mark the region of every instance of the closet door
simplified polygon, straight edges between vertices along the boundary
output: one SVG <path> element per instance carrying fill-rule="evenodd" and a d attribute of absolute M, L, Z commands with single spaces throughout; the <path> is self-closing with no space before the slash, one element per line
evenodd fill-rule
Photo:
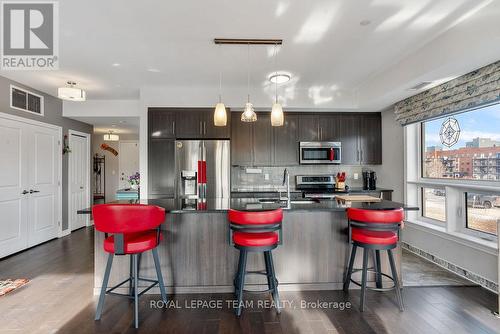
<path fill-rule="evenodd" d="M 57 237 L 59 217 L 58 212 L 58 206 L 60 201 L 58 188 L 59 174 L 59 159 L 61 159 L 61 153 L 59 149 L 59 131 L 57 130 L 40 126 L 28 125 L 31 129 L 30 133 L 28 149 L 29 154 L 28 158 L 29 172 L 28 170 L 29 195 L 28 246 L 32 246 L 51 239 Z"/>
<path fill-rule="evenodd" d="M 28 190 L 28 182 L 27 173 L 28 169 L 27 162 L 28 153 L 27 151 L 28 143 L 27 139 L 29 132 L 24 123 L 2 118 L 0 117 L 0 213 L 0 258 L 21 250 L 27 247 L 27 240 L 28 204 L 29 193 L 22 193 Z"/>

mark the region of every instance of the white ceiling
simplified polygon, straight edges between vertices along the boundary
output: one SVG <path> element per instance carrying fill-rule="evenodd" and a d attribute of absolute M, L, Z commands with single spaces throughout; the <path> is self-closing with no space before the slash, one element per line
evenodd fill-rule
<path fill-rule="evenodd" d="M 103 134 L 107 133 L 111 130 L 113 133 L 120 134 L 139 134 L 139 117 L 70 117 L 88 124 L 94 125 L 94 134 Z"/>
<path fill-rule="evenodd" d="M 212 38 L 281 38 L 285 41 L 278 55 L 278 69 L 291 73 L 293 79 L 280 87 L 280 94 L 286 105 L 291 107 L 367 109 L 384 107 L 403 97 L 415 94 L 406 89 L 421 79 L 441 79 L 465 73 L 485 64 L 482 57 L 469 57 L 455 66 L 453 70 L 441 71 L 427 57 L 422 57 L 419 64 L 403 67 L 404 61 L 446 32 L 464 25 L 467 20 L 492 13 L 498 22 L 500 11 L 500 1 L 480 0 L 312 0 L 305 1 L 273 0 L 235 1 L 225 0 L 203 1 L 189 0 L 179 1 L 85 0 L 60 0 L 60 71 L 3 71 L 2 75 L 53 95 L 68 80 L 74 80 L 87 91 L 88 99 L 138 99 L 143 87 L 174 87 L 187 93 L 194 85 L 201 91 L 217 92 L 219 69 L 223 72 L 223 95 L 228 96 L 235 86 L 246 93 L 247 46 L 215 46 Z M 250 49 L 251 86 L 250 93 L 272 99 L 273 88 L 266 79 L 274 70 L 273 47 L 256 46 Z M 394 77 L 396 68 L 401 78 L 380 94 L 379 89 Z M 484 50 L 490 52 L 492 47 L 500 50 L 498 41 Z M 488 34 L 474 36 L 479 40 L 491 38 Z M 403 79 L 401 70 L 413 74 Z M 244 94 L 230 99 L 241 100 L 245 98 Z M 372 21 L 367 25 L 360 25 L 363 20 Z M 444 54 L 440 53 L 430 57 L 440 58 Z M 462 55 L 450 54 L 452 58 Z"/>

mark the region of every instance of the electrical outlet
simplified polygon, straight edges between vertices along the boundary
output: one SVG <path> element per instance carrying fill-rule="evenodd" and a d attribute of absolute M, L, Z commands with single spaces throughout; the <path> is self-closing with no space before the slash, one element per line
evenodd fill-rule
<path fill-rule="evenodd" d="M 264 179 L 267 180 L 269 180 L 269 174 L 267 173 L 264 174 Z"/>
<path fill-rule="evenodd" d="M 353 176 L 354 180 L 358 180 L 359 176 L 359 174 L 358 173 L 354 173 Z"/>

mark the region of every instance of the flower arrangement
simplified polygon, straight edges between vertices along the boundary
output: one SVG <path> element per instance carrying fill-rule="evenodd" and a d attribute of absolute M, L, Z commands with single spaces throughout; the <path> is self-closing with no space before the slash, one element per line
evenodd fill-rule
<path fill-rule="evenodd" d="M 128 181 L 130 184 L 132 189 L 138 189 L 140 184 L 140 174 L 141 173 L 137 172 L 136 173 L 130 176 L 129 175 Z"/>

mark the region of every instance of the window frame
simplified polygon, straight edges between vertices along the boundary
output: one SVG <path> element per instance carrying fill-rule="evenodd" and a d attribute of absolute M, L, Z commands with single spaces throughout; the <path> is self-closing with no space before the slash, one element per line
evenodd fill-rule
<path fill-rule="evenodd" d="M 476 110 L 496 105 L 500 108 L 500 102 L 497 102 L 430 119 L 411 124 L 406 126 L 404 135 L 405 157 L 405 175 L 404 186 L 405 200 L 408 205 L 417 205 L 420 209 L 415 212 L 407 212 L 407 219 L 410 223 L 414 223 L 423 227 L 432 229 L 440 233 L 444 233 L 452 237 L 466 240 L 475 244 L 497 249 L 498 235 L 471 229 L 467 227 L 467 206 L 465 192 L 477 192 L 495 195 L 500 195 L 500 182 L 491 180 L 442 178 L 424 177 L 425 131 L 425 122 Z M 422 188 L 432 188 L 445 189 L 446 194 L 445 199 L 446 223 L 423 216 L 423 197 Z"/>
<path fill-rule="evenodd" d="M 420 219 L 425 222 L 429 223 L 434 224 L 441 227 L 446 225 L 448 217 L 447 212 L 446 187 L 423 185 L 419 185 L 419 201 L 420 199 L 419 206 L 419 219 Z M 443 190 L 445 193 L 444 197 L 445 199 L 445 205 L 444 209 L 445 213 L 445 219 L 444 221 L 432 218 L 424 215 L 424 201 L 425 193 L 424 189 L 427 189 L 436 189 Z"/>

